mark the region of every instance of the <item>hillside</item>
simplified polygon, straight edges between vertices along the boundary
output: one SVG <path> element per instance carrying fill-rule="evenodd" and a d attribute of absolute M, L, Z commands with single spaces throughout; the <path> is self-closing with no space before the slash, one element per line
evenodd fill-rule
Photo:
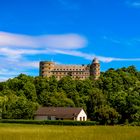
<path fill-rule="evenodd" d="M 5 82 L 0 83 L 0 110 L 3 119 L 28 119 L 33 118 L 34 111 L 40 106 L 58 106 L 65 107 L 63 106 L 70 107 L 83 107 L 91 120 L 98 121 L 102 124 L 110 124 L 123 123 L 140 122 L 140 72 L 133 66 L 129 66 L 128 68 L 112 69 L 107 70 L 106 72 L 102 72 L 99 80 L 93 81 L 91 77 L 85 80 L 74 80 L 70 77 L 65 77 L 58 81 L 57 81 L 55 77 L 46 78 L 38 77 L 33 77 L 22 74 L 12 79 L 10 79 Z"/>

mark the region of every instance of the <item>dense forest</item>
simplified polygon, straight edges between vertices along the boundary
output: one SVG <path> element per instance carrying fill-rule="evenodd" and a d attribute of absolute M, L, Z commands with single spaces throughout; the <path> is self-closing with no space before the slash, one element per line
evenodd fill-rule
<path fill-rule="evenodd" d="M 40 106 L 49 106 L 72 107 L 82 107 L 87 113 L 90 120 L 99 122 L 102 124 L 115 124 L 119 123 L 119 124 L 136 122 L 140 122 L 140 72 L 136 70 L 135 66 L 130 66 L 127 68 L 124 67 L 119 69 L 110 69 L 105 72 L 102 72 L 100 78 L 97 80 L 92 80 L 93 78 L 91 77 L 85 80 L 73 80 L 70 76 L 62 78 L 61 80 L 57 81 L 55 77 L 46 78 L 38 77 L 33 77 L 22 74 L 12 79 L 10 79 L 4 82 L 0 82 L 0 113 L 3 119 L 32 119 L 36 110 Z"/>

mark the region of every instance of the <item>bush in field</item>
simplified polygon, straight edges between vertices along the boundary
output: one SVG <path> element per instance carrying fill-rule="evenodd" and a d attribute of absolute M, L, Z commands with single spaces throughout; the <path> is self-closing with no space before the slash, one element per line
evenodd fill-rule
<path fill-rule="evenodd" d="M 92 120 L 100 122 L 100 124 L 117 124 L 119 122 L 120 116 L 118 112 L 117 113 L 115 109 L 110 107 L 111 106 L 105 105 L 103 105 L 98 108 L 94 110 L 96 111 L 91 115 L 93 115 L 92 118 Z"/>

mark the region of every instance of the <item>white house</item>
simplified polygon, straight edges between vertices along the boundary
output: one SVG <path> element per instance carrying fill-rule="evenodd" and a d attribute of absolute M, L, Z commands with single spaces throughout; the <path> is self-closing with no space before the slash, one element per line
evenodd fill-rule
<path fill-rule="evenodd" d="M 35 114 L 35 120 L 72 120 L 81 121 L 85 121 L 87 120 L 87 116 L 85 112 L 82 108 L 81 108 L 65 107 L 42 107 L 38 109 Z"/>

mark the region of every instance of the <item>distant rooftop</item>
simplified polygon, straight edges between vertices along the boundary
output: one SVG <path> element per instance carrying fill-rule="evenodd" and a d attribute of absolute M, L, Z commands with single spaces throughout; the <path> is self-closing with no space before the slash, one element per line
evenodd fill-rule
<path fill-rule="evenodd" d="M 83 108 L 68 107 L 42 107 L 40 108 L 36 111 L 35 115 L 41 116 L 41 115 L 56 116 L 58 118 L 63 118 L 61 117 L 66 118 L 73 118 L 73 117 L 78 115 L 82 109 Z"/>

